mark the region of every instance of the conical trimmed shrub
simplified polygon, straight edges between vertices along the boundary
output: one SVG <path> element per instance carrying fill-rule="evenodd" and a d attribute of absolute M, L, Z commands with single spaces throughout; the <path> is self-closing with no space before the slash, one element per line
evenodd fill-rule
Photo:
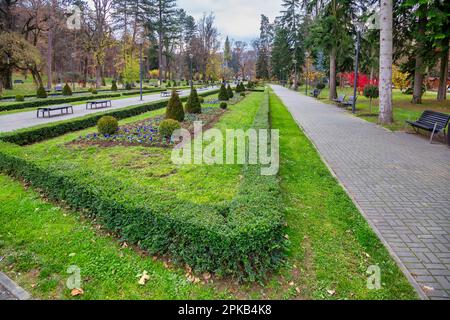
<path fill-rule="evenodd" d="M 111 91 L 118 91 L 117 82 L 118 81 L 114 80 L 112 82 Z"/>
<path fill-rule="evenodd" d="M 69 85 L 68 84 L 67 82 L 63 88 L 62 93 L 63 96 L 72 96 L 72 91 Z"/>
<path fill-rule="evenodd" d="M 185 115 L 183 108 L 183 105 L 176 91 L 173 91 L 170 99 L 167 106 L 166 111 L 166 119 L 172 119 L 180 122 L 184 121 Z"/>
<path fill-rule="evenodd" d="M 36 97 L 39 98 L 47 98 L 47 96 L 48 96 L 46 91 L 44 87 L 42 86 L 40 86 L 37 91 Z"/>
<path fill-rule="evenodd" d="M 220 88 L 220 89 L 218 97 L 220 101 L 227 101 L 229 100 L 228 93 L 224 84 L 222 84 Z"/>
<path fill-rule="evenodd" d="M 200 100 L 198 96 L 198 94 L 195 88 L 194 87 L 191 91 L 190 95 L 186 104 L 185 109 L 186 113 L 190 113 L 199 114 L 201 113 L 201 105 Z"/>
<path fill-rule="evenodd" d="M 234 94 L 232 89 L 230 85 L 229 84 L 227 88 L 227 92 L 229 99 L 230 99 L 234 97 Z"/>

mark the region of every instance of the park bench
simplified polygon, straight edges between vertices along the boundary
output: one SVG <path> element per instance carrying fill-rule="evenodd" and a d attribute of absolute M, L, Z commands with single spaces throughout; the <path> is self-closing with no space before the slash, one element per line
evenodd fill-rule
<path fill-rule="evenodd" d="M 164 91 L 162 92 L 161 93 L 161 97 L 169 97 L 173 94 L 172 93 L 171 91 Z M 178 94 L 180 94 L 183 92 L 180 90 L 176 90 L 177 95 Z"/>
<path fill-rule="evenodd" d="M 337 99 L 333 99 L 333 102 L 337 103 L 339 105 L 345 102 L 346 95 L 339 95 Z"/>
<path fill-rule="evenodd" d="M 14 80 L 14 84 L 24 84 L 24 81 L 22 80 Z"/>
<path fill-rule="evenodd" d="M 430 143 L 432 143 L 435 134 L 443 133 L 445 137 L 445 131 L 448 124 L 450 120 L 450 115 L 438 112 L 432 111 L 426 110 L 428 111 L 424 111 L 420 118 L 416 121 L 405 121 L 413 127 L 416 132 L 421 129 L 431 132 Z"/>
<path fill-rule="evenodd" d="M 112 103 L 111 100 L 102 100 L 100 101 L 90 101 L 86 103 L 86 110 L 91 109 L 96 109 L 112 107 Z"/>
<path fill-rule="evenodd" d="M 348 107 L 352 107 L 355 102 L 356 104 L 357 97 L 355 98 L 354 96 L 350 96 L 348 101 L 345 101 L 340 104 L 341 106 L 346 108 Z"/>
<path fill-rule="evenodd" d="M 71 105 L 60 105 L 62 106 L 42 107 L 38 108 L 37 111 L 37 118 L 39 118 L 41 114 L 44 119 L 46 117 L 46 113 L 49 118 L 53 116 L 58 116 L 68 114 L 70 113 L 73 114 L 73 106 Z M 54 111 L 60 111 L 60 113 L 55 115 L 50 114 Z"/>

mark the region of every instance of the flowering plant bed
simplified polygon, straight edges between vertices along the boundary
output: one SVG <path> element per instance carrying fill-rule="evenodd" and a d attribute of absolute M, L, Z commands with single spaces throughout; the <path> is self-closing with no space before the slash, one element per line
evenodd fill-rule
<path fill-rule="evenodd" d="M 121 126 L 116 134 L 111 135 L 107 134 L 91 133 L 79 137 L 74 141 L 68 144 L 98 145 L 106 147 L 118 145 L 128 145 L 133 146 L 138 145 L 142 146 L 165 147 L 171 147 L 178 142 L 161 136 L 158 129 L 161 122 L 165 120 L 165 116 L 157 116 L 141 121 Z M 202 114 L 186 114 L 185 119 L 180 125 L 184 129 L 188 130 L 191 134 L 194 134 L 194 122 L 202 122 L 203 128 L 207 129 L 211 127 L 218 121 L 225 111 L 219 108 L 206 107 L 208 108 L 202 108 Z"/>

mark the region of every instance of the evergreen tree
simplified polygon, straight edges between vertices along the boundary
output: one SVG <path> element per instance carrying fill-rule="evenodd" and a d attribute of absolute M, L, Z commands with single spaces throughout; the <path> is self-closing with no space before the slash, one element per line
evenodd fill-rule
<path fill-rule="evenodd" d="M 182 102 L 181 101 L 176 91 L 174 90 L 166 108 L 166 119 L 172 119 L 180 122 L 184 121 L 185 115 Z"/>
<path fill-rule="evenodd" d="M 227 92 L 229 99 L 233 98 L 234 96 L 233 91 L 230 85 L 228 83 Z"/>
<path fill-rule="evenodd" d="M 201 105 L 200 100 L 198 96 L 197 90 L 194 88 L 192 88 L 190 95 L 187 102 L 185 106 L 185 109 L 186 113 L 200 114 L 201 112 Z"/>
<path fill-rule="evenodd" d="M 225 67 L 228 68 L 231 62 L 232 56 L 231 51 L 231 47 L 229 39 L 229 37 L 227 36 L 225 41 L 224 50 L 224 59 Z"/>
<path fill-rule="evenodd" d="M 219 94 L 218 97 L 220 101 L 228 101 L 229 99 L 228 93 L 224 84 L 222 84 L 220 88 Z"/>
<path fill-rule="evenodd" d="M 72 91 L 69 85 L 68 84 L 67 82 L 63 88 L 62 93 L 63 96 L 72 96 Z"/>

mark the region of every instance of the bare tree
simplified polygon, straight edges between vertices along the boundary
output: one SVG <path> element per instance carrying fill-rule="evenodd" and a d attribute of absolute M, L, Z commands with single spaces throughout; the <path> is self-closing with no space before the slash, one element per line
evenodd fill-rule
<path fill-rule="evenodd" d="M 380 12 L 381 16 L 380 22 L 381 26 L 380 39 L 380 107 L 379 123 L 383 124 L 390 124 L 393 120 L 392 97 L 392 72 L 393 50 L 393 4 L 392 0 L 382 0 Z"/>

